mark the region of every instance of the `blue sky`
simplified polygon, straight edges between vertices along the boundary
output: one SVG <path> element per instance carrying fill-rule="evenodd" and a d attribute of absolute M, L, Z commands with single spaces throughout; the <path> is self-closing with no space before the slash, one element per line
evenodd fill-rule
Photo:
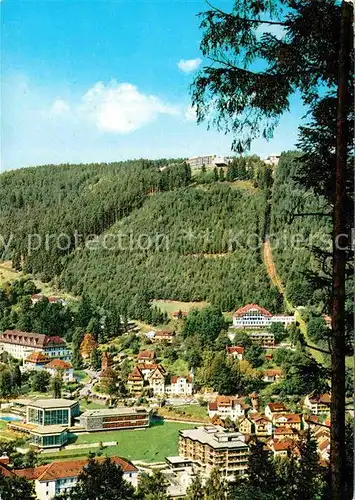
<path fill-rule="evenodd" d="M 162 0 L 158 1 L 66 0 L 2 0 L 1 62 L 2 78 L 1 107 L 1 170 L 51 163 L 111 161 L 141 157 L 152 158 L 195 155 L 201 153 L 229 154 L 231 138 L 215 131 L 208 131 L 205 125 L 197 126 L 190 106 L 189 87 L 200 61 L 199 43 L 201 35 L 196 14 L 206 8 L 205 2 Z M 291 112 L 283 117 L 272 141 L 256 140 L 252 146 L 252 151 L 263 156 L 293 147 L 297 136 L 297 126 L 303 111 L 298 99 L 293 98 Z M 226 9 L 233 3 L 228 0 L 218 4 Z"/>

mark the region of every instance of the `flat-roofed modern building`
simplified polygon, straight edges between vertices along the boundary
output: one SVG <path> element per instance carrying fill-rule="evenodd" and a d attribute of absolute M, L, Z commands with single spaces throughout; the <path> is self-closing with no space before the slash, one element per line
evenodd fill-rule
<path fill-rule="evenodd" d="M 98 410 L 89 410 L 83 413 L 79 418 L 80 424 L 83 427 L 89 432 L 94 431 L 131 428 L 149 427 L 150 421 L 150 412 L 144 408 L 138 408 L 118 407 L 118 408 Z"/>
<path fill-rule="evenodd" d="M 200 468 L 203 474 L 209 475 L 214 468 L 218 468 L 221 474 L 232 480 L 235 476 L 246 474 L 248 463 L 249 448 L 245 441 L 245 436 L 239 432 L 227 432 L 224 428 L 216 426 L 207 426 L 194 429 L 180 431 L 179 436 L 179 456 L 190 459 Z"/>
<path fill-rule="evenodd" d="M 76 400 L 60 399 L 37 399 L 39 400 L 34 400 L 26 407 L 26 423 L 41 426 L 55 425 L 66 426 L 71 426 L 72 420 L 80 414 L 80 409 L 79 404 Z"/>
<path fill-rule="evenodd" d="M 60 425 L 47 425 L 43 426 L 36 426 L 34 429 L 30 430 L 30 444 L 31 444 L 40 448 L 59 448 L 67 443 L 68 439 L 68 435 L 67 428 L 63 427 Z"/>

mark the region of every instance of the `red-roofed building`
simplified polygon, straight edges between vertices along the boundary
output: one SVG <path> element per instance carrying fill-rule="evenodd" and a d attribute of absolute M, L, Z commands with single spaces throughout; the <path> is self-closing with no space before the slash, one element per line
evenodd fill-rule
<path fill-rule="evenodd" d="M 55 297 L 53 296 L 47 297 L 42 294 L 34 294 L 31 296 L 31 300 L 32 304 L 34 304 L 42 300 L 48 300 L 49 303 L 61 303 L 62 305 L 66 305 L 66 301 L 63 299 L 59 297 Z"/>
<path fill-rule="evenodd" d="M 265 408 L 265 416 L 270 420 L 274 420 L 275 416 L 279 416 L 280 414 L 284 414 L 288 413 L 288 411 L 285 405 L 281 402 L 276 402 L 278 403 L 268 403 Z"/>
<path fill-rule="evenodd" d="M 303 406 L 313 414 L 318 415 L 329 415 L 330 411 L 331 396 L 327 393 L 318 395 L 311 394 L 306 396 Z"/>
<path fill-rule="evenodd" d="M 66 492 L 75 486 L 79 475 L 88 462 L 87 458 L 78 460 L 56 461 L 49 464 L 33 468 L 14 470 L 13 473 L 19 477 L 23 477 L 35 483 L 35 489 L 38 500 L 49 500 L 55 496 Z M 120 457 L 111 457 L 112 462 L 122 469 L 123 473 L 123 478 L 135 488 L 138 486 L 138 469 L 130 462 Z M 99 462 L 103 462 L 105 457 L 94 458 Z"/>
<path fill-rule="evenodd" d="M 277 427 L 289 427 L 297 430 L 301 430 L 301 414 L 287 413 L 285 414 L 280 414 L 275 416 L 273 420 L 274 425 Z"/>
<path fill-rule="evenodd" d="M 47 355 L 42 352 L 38 351 L 39 352 L 33 352 L 24 360 L 23 365 L 23 370 L 42 369 L 50 360 L 50 359 Z"/>
<path fill-rule="evenodd" d="M 250 413 L 249 415 L 249 419 L 253 422 L 254 426 L 253 433 L 255 433 L 257 436 L 262 437 L 272 436 L 272 434 L 273 426 L 271 421 L 263 415 L 259 413 Z"/>
<path fill-rule="evenodd" d="M 45 370 L 49 372 L 51 376 L 59 375 L 64 382 L 70 382 L 74 381 L 74 376 L 72 364 L 68 362 L 58 359 L 54 359 L 44 366 Z"/>
<path fill-rule="evenodd" d="M 263 377 L 262 379 L 264 382 L 273 383 L 280 380 L 282 378 L 283 374 L 282 370 L 280 369 L 267 369 L 263 371 Z"/>
<path fill-rule="evenodd" d="M 295 442 L 289 439 L 275 440 L 275 439 L 271 441 L 268 444 L 275 457 L 277 456 L 286 457 L 290 455 L 294 450 L 295 448 Z"/>
<path fill-rule="evenodd" d="M 70 361 L 72 356 L 71 350 L 67 348 L 65 340 L 58 336 L 52 336 L 41 334 L 16 330 L 7 330 L 0 335 L 0 352 L 7 352 L 17 359 L 25 359 L 34 352 L 41 352 L 51 358 L 55 358 L 62 359 L 66 361 Z"/>
<path fill-rule="evenodd" d="M 140 369 L 136 366 L 133 371 L 129 374 L 128 378 L 127 385 L 129 392 L 130 392 L 137 395 L 141 394 L 143 389 L 144 383 L 144 377 Z"/>
<path fill-rule="evenodd" d="M 175 332 L 173 331 L 157 331 L 153 338 L 151 339 L 153 344 L 158 343 L 166 343 L 171 344 L 175 336 Z"/>
<path fill-rule="evenodd" d="M 243 329 L 262 328 L 266 328 L 270 326 L 275 322 L 284 324 L 284 326 L 287 326 L 295 321 L 294 316 L 284 315 L 274 315 L 269 311 L 262 307 L 256 304 L 247 304 L 246 306 L 242 307 L 235 311 L 233 315 L 233 324 L 235 328 Z"/>
<path fill-rule="evenodd" d="M 139 351 L 137 358 L 138 362 L 154 362 L 156 358 L 156 354 L 154 350 L 144 350 L 140 352 Z"/>
<path fill-rule="evenodd" d="M 165 391 L 168 394 L 180 396 L 179 395 L 189 396 L 187 395 L 192 395 L 193 391 L 193 377 L 190 375 L 185 377 L 181 376 L 172 376 L 170 381 L 170 385 L 167 385 Z"/>
<path fill-rule="evenodd" d="M 226 348 L 227 354 L 235 359 L 237 359 L 241 361 L 243 359 L 244 351 L 245 351 L 244 347 L 240 346 L 227 346 Z"/>
<path fill-rule="evenodd" d="M 210 403 L 208 407 L 208 413 L 210 418 L 212 418 L 216 415 L 223 419 L 227 418 L 227 417 L 233 421 L 245 416 L 246 405 L 244 403 L 242 398 L 235 397 L 231 396 L 217 396 L 216 400 Z"/>
<path fill-rule="evenodd" d="M 277 427 L 274 431 L 274 439 L 277 440 L 289 439 L 298 440 L 299 436 L 299 434 L 297 430 L 290 427 Z"/>
<path fill-rule="evenodd" d="M 186 311 L 176 311 L 172 313 L 172 318 L 176 320 L 186 318 L 188 314 Z"/>

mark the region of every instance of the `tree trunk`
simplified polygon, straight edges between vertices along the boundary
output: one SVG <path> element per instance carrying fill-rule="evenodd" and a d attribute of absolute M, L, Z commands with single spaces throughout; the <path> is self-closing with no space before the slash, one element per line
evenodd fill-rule
<path fill-rule="evenodd" d="M 339 236 L 347 234 L 347 224 L 345 184 L 347 162 L 348 130 L 347 119 L 349 111 L 349 95 L 348 80 L 350 72 L 350 57 L 352 38 L 352 6 L 343 1 L 341 12 L 341 22 L 339 46 L 339 58 L 337 120 L 336 165 L 336 181 L 333 214 L 333 271 L 332 294 L 332 345 L 331 364 L 332 368 L 331 391 L 331 448 L 330 459 L 332 500 L 341 500 L 345 499 L 345 478 L 344 474 L 345 468 L 345 286 L 346 254 L 344 240 Z"/>

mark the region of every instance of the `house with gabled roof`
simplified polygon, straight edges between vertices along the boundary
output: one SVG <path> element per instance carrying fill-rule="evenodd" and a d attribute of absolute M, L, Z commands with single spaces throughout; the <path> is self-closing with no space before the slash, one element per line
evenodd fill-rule
<path fill-rule="evenodd" d="M 273 420 L 274 425 L 277 427 L 289 427 L 295 429 L 299 431 L 301 430 L 301 415 L 299 414 L 291 413 L 287 413 L 285 414 L 280 414 L 275 416 Z"/>
<path fill-rule="evenodd" d="M 130 393 L 138 395 L 142 393 L 144 385 L 144 377 L 140 369 L 136 366 L 130 374 L 129 374 L 127 382 L 127 386 Z"/>
<path fill-rule="evenodd" d="M 63 360 L 55 359 L 44 366 L 44 369 L 49 372 L 51 376 L 60 376 L 64 382 L 74 382 L 74 371 L 71 363 Z"/>
<path fill-rule="evenodd" d="M 154 396 L 155 395 L 164 395 L 165 393 L 165 383 L 166 373 L 164 369 L 159 365 L 158 365 L 156 369 L 152 372 L 149 378 L 149 384 L 153 391 Z"/>
<path fill-rule="evenodd" d="M 267 370 L 263 370 L 263 376 L 262 380 L 265 382 L 269 383 L 273 383 L 278 381 L 283 377 L 283 373 L 282 369 L 265 369 Z"/>
<path fill-rule="evenodd" d="M 250 412 L 248 416 L 251 421 L 252 421 L 253 425 L 253 433 L 255 433 L 255 435 L 259 437 L 263 437 L 272 436 L 272 434 L 273 426 L 271 421 L 263 415 L 259 413 L 254 413 Z"/>
<path fill-rule="evenodd" d="M 137 361 L 140 362 L 149 362 L 153 363 L 155 361 L 156 357 L 156 352 L 153 350 L 142 350 L 144 351 L 140 351 L 137 356 Z"/>
<path fill-rule="evenodd" d="M 234 359 L 243 360 L 244 352 L 245 351 L 244 347 L 240 346 L 227 346 L 226 349 L 227 355 L 228 355 Z"/>
<path fill-rule="evenodd" d="M 213 416 L 217 415 L 224 419 L 228 417 L 230 420 L 235 421 L 241 417 L 245 416 L 246 406 L 243 399 L 244 398 L 240 398 L 232 396 L 217 396 L 216 400 L 209 403 L 208 410 L 209 417 L 213 419 Z"/>
<path fill-rule="evenodd" d="M 271 402 L 266 405 L 265 410 L 265 415 L 268 419 L 273 421 L 275 417 L 281 414 L 289 413 L 284 403 L 280 402 Z"/>
<path fill-rule="evenodd" d="M 331 397 L 329 393 L 319 394 L 320 395 L 311 394 L 307 395 L 304 401 L 303 406 L 305 410 L 309 410 L 312 414 L 319 415 L 327 415 L 330 413 L 330 409 Z"/>
<path fill-rule="evenodd" d="M 35 351 L 30 354 L 24 359 L 23 366 L 23 370 L 31 370 L 35 369 L 38 370 L 44 368 L 45 365 L 49 363 L 50 359 L 47 355 L 40 351 Z"/>

